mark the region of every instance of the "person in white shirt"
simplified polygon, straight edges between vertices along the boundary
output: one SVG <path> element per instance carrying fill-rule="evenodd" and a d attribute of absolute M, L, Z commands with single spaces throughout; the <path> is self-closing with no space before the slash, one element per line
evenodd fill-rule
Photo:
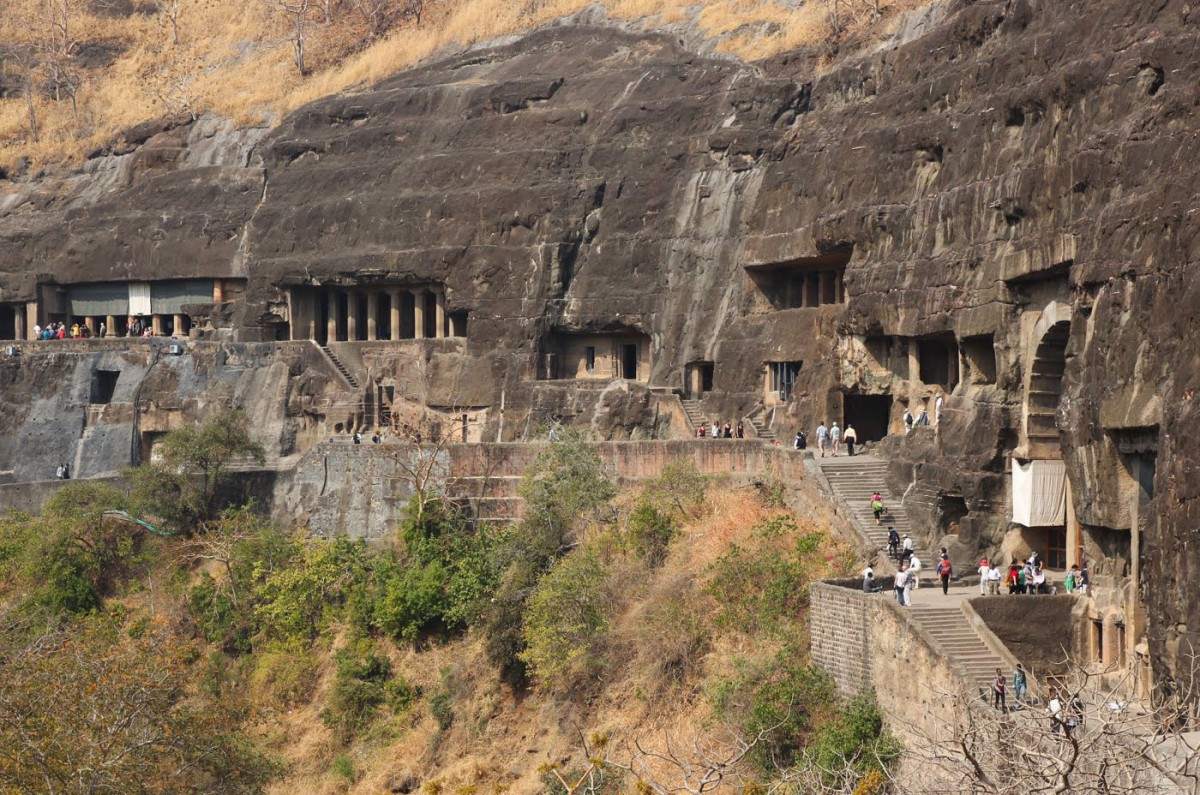
<path fill-rule="evenodd" d="M 907 597 L 907 592 L 909 576 L 906 567 L 902 564 L 900 570 L 896 573 L 894 581 L 894 588 L 897 601 L 902 608 L 908 606 Z"/>
<path fill-rule="evenodd" d="M 1062 718 L 1063 706 L 1059 694 L 1055 693 L 1049 703 L 1046 711 L 1050 716 L 1050 724 L 1052 732 L 1056 733 L 1060 732 L 1063 724 Z"/>
<path fill-rule="evenodd" d="M 922 564 L 917 556 L 914 553 L 909 560 L 909 570 L 912 582 L 912 587 L 914 590 L 919 589 L 920 577 L 920 573 L 922 569 Z"/>
<path fill-rule="evenodd" d="M 986 558 L 982 560 L 978 571 L 980 575 L 979 592 L 981 596 L 986 595 L 987 591 L 989 577 L 991 568 L 987 559 Z"/>
<path fill-rule="evenodd" d="M 990 567 L 988 575 L 988 593 L 991 595 L 999 595 L 999 588 L 1002 575 L 1000 564 L 997 562 Z"/>

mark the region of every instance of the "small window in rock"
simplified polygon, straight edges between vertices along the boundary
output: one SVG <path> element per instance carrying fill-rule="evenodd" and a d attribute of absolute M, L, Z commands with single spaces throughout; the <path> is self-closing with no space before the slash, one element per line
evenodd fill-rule
<path fill-rule="evenodd" d="M 467 332 L 468 312 L 464 311 L 456 311 L 448 314 L 450 329 L 449 337 L 467 337 Z"/>
<path fill-rule="evenodd" d="M 965 338 L 962 341 L 962 350 L 968 365 L 970 382 L 976 384 L 994 384 L 996 380 L 996 359 L 993 335 L 989 334 Z"/>
<path fill-rule="evenodd" d="M 120 373 L 119 371 L 98 370 L 93 373 L 90 395 L 90 404 L 111 404 Z"/>

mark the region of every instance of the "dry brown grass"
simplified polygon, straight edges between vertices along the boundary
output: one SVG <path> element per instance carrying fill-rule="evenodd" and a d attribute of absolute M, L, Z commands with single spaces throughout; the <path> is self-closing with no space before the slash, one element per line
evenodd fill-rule
<path fill-rule="evenodd" d="M 470 44 L 525 30 L 586 8 L 591 0 L 431 0 L 419 27 L 409 22 L 372 43 L 345 2 L 329 24 L 316 19 L 309 25 L 308 60 L 312 73 L 302 78 L 294 66 L 285 23 L 256 0 L 182 0 L 179 45 L 173 45 L 165 19 L 141 12 L 123 20 L 96 16 L 82 0 L 56 0 L 74 6 L 71 39 L 78 45 L 106 42 L 119 44 L 126 49 L 106 68 L 74 70 L 82 82 L 77 95 L 78 109 L 40 93 L 34 104 L 40 135 L 31 135 L 25 98 L 18 96 L 0 100 L 0 167 L 27 156 L 35 165 L 73 162 L 132 124 L 172 112 L 212 112 L 247 124 L 277 118 L 321 96 L 374 83 L 449 46 Z M 685 24 L 702 38 L 718 40 L 721 51 L 750 61 L 800 46 L 822 43 L 830 37 L 825 0 L 812 0 L 796 9 L 773 0 L 601 0 L 611 17 L 652 29 Z M 47 35 L 44 0 L 3 0 L 4 13 L 0 15 L 0 46 L 45 47 Z M 901 10 L 928 4 L 929 0 L 881 0 L 885 22 Z M 26 68 L 11 59 L 0 62 L 11 84 L 20 83 Z M 867 15 L 859 14 L 852 28 L 877 24 Z M 847 0 L 852 5 L 868 6 L 870 0 Z M 41 68 L 36 82 L 45 86 Z"/>

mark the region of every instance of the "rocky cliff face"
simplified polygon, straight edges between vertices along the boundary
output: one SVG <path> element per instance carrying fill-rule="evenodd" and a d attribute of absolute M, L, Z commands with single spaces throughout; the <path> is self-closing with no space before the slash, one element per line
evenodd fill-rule
<path fill-rule="evenodd" d="M 686 388 L 707 417 L 756 414 L 786 434 L 829 417 L 856 422 L 861 437 L 881 438 L 896 480 L 932 542 L 949 534 L 961 555 L 1043 547 L 1046 535 L 1011 528 L 1009 458 L 1065 460 L 1079 542 L 1113 591 L 1117 619 L 1142 634 L 1165 674 L 1200 628 L 1186 573 L 1200 560 L 1188 540 L 1198 516 L 1195 456 L 1183 442 L 1200 431 L 1195 404 L 1200 297 L 1194 168 L 1200 11 L 1183 2 L 956 0 L 899 21 L 894 39 L 821 72 L 805 53 L 753 66 L 696 55 L 669 38 L 596 27 L 560 27 L 430 64 L 359 93 L 326 98 L 287 118 L 276 130 L 234 134 L 197 124 L 157 132 L 130 152 L 98 159 L 64 185 L 25 188 L 0 202 L 0 301 L 37 301 L 39 284 L 188 276 L 247 279 L 244 300 L 231 307 L 227 333 L 244 340 L 271 339 L 288 323 L 293 290 L 386 284 L 444 283 L 447 312 L 466 314 L 465 340 L 428 340 L 355 355 L 369 384 L 391 383 L 413 405 L 484 408 L 487 438 L 513 438 L 547 417 L 589 423 L 614 439 L 665 434 L 663 388 Z M 615 343 L 642 339 L 650 365 L 614 391 L 548 378 L 547 356 L 586 339 Z M 307 408 L 280 402 L 281 439 L 333 428 L 315 396 L 328 386 L 303 387 Z M 934 414 L 938 394 L 945 400 L 938 428 L 903 434 L 902 412 Z M 23 433 L 37 423 L 35 410 L 12 408 L 7 428 Z M 31 407 L 16 376 L 6 384 L 6 403 Z M 774 383 L 771 362 L 791 368 Z"/>

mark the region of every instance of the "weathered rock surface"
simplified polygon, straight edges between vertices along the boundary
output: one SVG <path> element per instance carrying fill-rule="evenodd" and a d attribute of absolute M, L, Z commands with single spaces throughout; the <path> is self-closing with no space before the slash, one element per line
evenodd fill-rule
<path fill-rule="evenodd" d="M 1116 583 L 1138 573 L 1149 625 L 1150 648 L 1163 673 L 1200 631 L 1200 611 L 1187 575 L 1200 561 L 1190 536 L 1199 520 L 1197 458 L 1184 441 L 1199 435 L 1200 290 L 1196 192 L 1199 11 L 1184 1 L 955 0 L 901 22 L 895 40 L 819 73 L 805 54 L 750 66 L 689 52 L 670 38 L 585 26 L 555 28 L 410 70 L 362 93 L 327 98 L 300 110 L 268 134 L 219 132 L 211 122 L 163 130 L 126 154 L 97 158 L 81 176 L 0 200 L 0 301 L 36 301 L 38 283 L 194 276 L 247 278 L 247 292 L 227 322 L 239 340 L 272 340 L 293 286 L 444 282 L 448 310 L 469 316 L 465 341 L 425 340 L 394 354 L 361 354 L 370 378 L 394 377 L 402 397 L 425 406 L 486 408 L 486 437 L 511 439 L 553 417 L 591 425 L 612 439 L 663 435 L 664 388 L 682 387 L 687 363 L 712 362 L 714 378 L 701 406 L 708 417 L 743 417 L 766 399 L 765 362 L 803 362 L 795 386 L 772 416 L 783 434 L 833 417 L 886 424 L 895 481 L 932 542 L 956 529 L 959 543 L 986 552 L 1024 543 L 1010 531 L 1008 458 L 1064 457 L 1087 554 Z M 3 442 L 20 479 L 76 453 L 79 435 L 35 437 L 46 416 L 81 410 L 82 369 L 27 348 L 25 364 L 4 365 L 4 429 L 26 440 Z M 643 333 L 652 348 L 648 383 L 609 391 L 535 379 L 554 334 Z M 242 400 L 298 390 L 309 402 L 262 402 L 278 439 L 302 440 L 333 429 L 326 365 L 306 354 L 268 352 L 246 366 L 288 361 L 276 379 L 243 389 Z M 777 309 L 766 272 L 845 261 L 845 300 L 817 307 Z M 904 436 L 899 416 L 949 389 L 941 426 Z M 213 383 L 194 379 L 185 387 L 145 385 L 146 395 L 205 395 Z M 959 372 L 934 374 L 939 344 Z M 299 385 L 309 366 L 322 373 L 320 384 Z"/>

